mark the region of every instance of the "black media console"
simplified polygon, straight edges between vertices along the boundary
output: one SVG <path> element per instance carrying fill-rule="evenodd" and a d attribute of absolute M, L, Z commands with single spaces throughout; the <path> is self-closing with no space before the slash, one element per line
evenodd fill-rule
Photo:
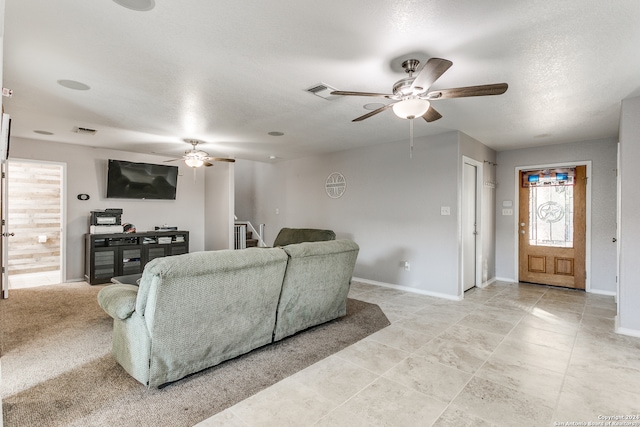
<path fill-rule="evenodd" d="M 155 258 L 189 253 L 189 231 L 158 231 L 152 232 L 105 234 L 85 234 L 85 279 L 90 285 L 108 283 L 112 277 L 141 273 L 147 263 Z"/>

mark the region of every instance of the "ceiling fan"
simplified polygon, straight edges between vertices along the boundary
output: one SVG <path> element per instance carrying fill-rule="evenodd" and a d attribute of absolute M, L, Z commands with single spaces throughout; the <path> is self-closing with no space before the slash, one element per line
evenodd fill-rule
<path fill-rule="evenodd" d="M 216 161 L 227 162 L 235 162 L 236 159 L 212 157 L 206 152 L 201 150 L 197 150 L 197 145 L 202 143 L 202 141 L 194 139 L 185 139 L 184 141 L 192 145 L 190 150 L 185 151 L 185 155 L 180 158 L 167 160 L 164 162 L 170 162 L 184 159 L 186 165 L 195 168 L 202 166 L 213 166 L 212 162 Z"/>
<path fill-rule="evenodd" d="M 428 90 L 439 77 L 451 67 L 452 62 L 448 60 L 439 58 L 430 58 L 419 72 L 414 76 L 420 64 L 420 60 L 414 59 L 405 60 L 401 65 L 409 76 L 398 81 L 393 85 L 392 94 L 346 91 L 332 91 L 334 95 L 380 97 L 396 101 L 359 117 L 351 121 L 359 122 L 391 108 L 398 117 L 405 119 L 412 119 L 421 117 L 429 123 L 439 119 L 443 116 L 432 107 L 430 101 L 453 98 L 494 95 L 499 95 L 505 93 L 508 87 L 507 83 L 502 83 L 437 90 L 428 92 Z"/>

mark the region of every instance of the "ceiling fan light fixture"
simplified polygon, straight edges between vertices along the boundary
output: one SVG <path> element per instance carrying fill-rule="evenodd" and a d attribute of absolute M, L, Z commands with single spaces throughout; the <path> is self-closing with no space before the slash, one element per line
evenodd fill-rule
<path fill-rule="evenodd" d="M 190 167 L 194 168 L 202 166 L 205 162 L 201 159 L 196 157 L 187 157 L 185 160 L 185 164 Z"/>
<path fill-rule="evenodd" d="M 422 99 L 416 98 L 408 98 L 410 99 L 405 99 L 396 103 L 392 105 L 393 112 L 399 117 L 405 119 L 411 119 L 423 116 L 429 108 L 430 104 L 428 101 Z"/>
<path fill-rule="evenodd" d="M 152 10 L 155 6 L 155 0 L 112 0 L 117 4 L 126 8 L 137 11 L 147 11 Z"/>

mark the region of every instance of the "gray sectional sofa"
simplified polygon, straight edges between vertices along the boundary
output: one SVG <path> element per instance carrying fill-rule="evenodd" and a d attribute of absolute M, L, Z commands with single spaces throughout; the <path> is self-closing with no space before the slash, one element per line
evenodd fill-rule
<path fill-rule="evenodd" d="M 134 378 L 149 387 L 156 387 L 177 380 L 308 328 L 345 315 L 349 286 L 359 248 L 349 239 L 294 244 L 278 248 L 256 248 L 202 252 L 156 259 L 146 264 L 139 286 L 116 284 L 105 287 L 98 294 L 98 303 L 114 320 L 112 353 L 118 363 Z"/>

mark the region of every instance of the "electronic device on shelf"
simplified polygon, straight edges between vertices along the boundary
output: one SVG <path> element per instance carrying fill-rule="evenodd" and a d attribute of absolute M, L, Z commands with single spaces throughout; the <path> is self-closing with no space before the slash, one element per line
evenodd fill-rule
<path fill-rule="evenodd" d="M 105 226 L 114 225 L 121 226 L 121 217 L 123 210 L 118 208 L 110 208 L 100 211 L 96 210 L 90 212 L 91 217 L 90 221 L 90 225 L 95 226 Z"/>
<path fill-rule="evenodd" d="M 106 234 L 123 233 L 124 229 L 122 225 L 90 225 L 90 234 Z"/>

